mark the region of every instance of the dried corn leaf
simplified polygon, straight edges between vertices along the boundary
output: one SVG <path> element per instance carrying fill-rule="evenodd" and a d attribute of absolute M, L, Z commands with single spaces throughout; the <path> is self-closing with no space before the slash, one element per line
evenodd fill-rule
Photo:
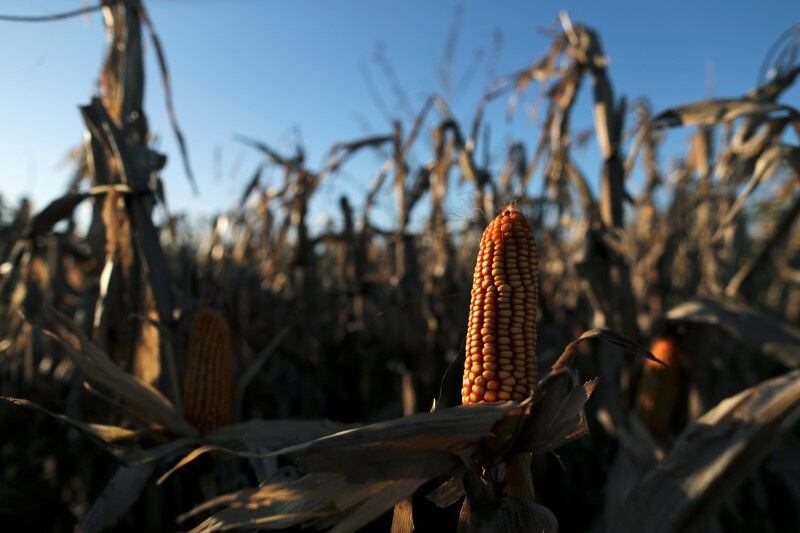
<path fill-rule="evenodd" d="M 795 370 L 759 384 L 724 400 L 683 431 L 670 452 L 631 492 L 619 514 L 611 522 L 611 532 L 637 531 L 645 533 L 680 532 L 700 529 L 743 481 L 755 470 L 783 432 L 787 431 L 800 415 L 800 370 Z"/>
<path fill-rule="evenodd" d="M 260 163 L 257 167 L 245 188 L 244 188 L 239 200 L 239 208 L 244 208 L 249 198 L 252 193 L 259 185 L 264 168 L 264 163 Z"/>
<path fill-rule="evenodd" d="M 628 337 L 606 328 L 595 328 L 585 332 L 577 339 L 573 341 L 566 346 L 557 360 L 551 367 L 552 372 L 566 366 L 577 352 L 578 345 L 587 340 L 595 339 L 604 341 L 621 348 L 631 354 L 638 355 L 662 365 L 665 364 L 654 356 L 647 350 Z"/>
<path fill-rule="evenodd" d="M 155 465 L 151 463 L 120 466 L 99 497 L 94 503 L 88 513 L 82 517 L 75 528 L 75 533 L 91 533 L 103 531 L 113 526 L 139 497 L 153 471 Z"/>
<path fill-rule="evenodd" d="M 245 371 L 238 377 L 237 384 L 239 390 L 244 391 L 263 366 L 280 344 L 280 343 L 289 331 L 289 327 L 287 326 L 277 333 L 265 347 L 256 355 L 252 359 Z"/>
<path fill-rule="evenodd" d="M 725 228 L 742 210 L 746 202 L 761 183 L 776 174 L 782 165 L 786 164 L 791 167 L 796 175 L 800 176 L 800 147 L 780 144 L 768 148 L 760 155 L 756 163 L 753 175 L 729 211 L 725 214 L 720 223 L 720 228 L 714 238 L 719 238 Z"/>
<path fill-rule="evenodd" d="M 380 516 L 398 502 L 404 501 L 418 488 L 427 481 L 428 477 L 420 479 L 404 479 L 390 482 L 379 491 L 359 505 L 342 520 L 331 529 L 331 533 L 344 533 L 358 530 Z"/>
<path fill-rule="evenodd" d="M 192 530 L 193 533 L 242 529 L 281 529 L 306 522 L 321 521 L 327 525 L 349 518 L 348 523 L 359 524 L 358 508 L 367 503 L 364 510 L 370 514 L 375 512 L 374 502 L 389 494 L 397 501 L 381 501 L 383 512 L 415 490 L 415 485 L 409 480 L 366 483 L 353 483 L 346 480 L 342 474 L 319 474 L 305 476 L 297 480 L 265 484 L 255 489 L 249 489 L 210 500 L 178 518 L 182 522 L 210 507 L 223 504 L 228 507 L 216 513 Z"/>
<path fill-rule="evenodd" d="M 580 386 L 574 373 L 557 371 L 546 376 L 534 393 L 532 413 L 525 432 L 520 436 L 520 444 L 525 450 L 537 453 L 545 453 L 588 433 L 588 428 L 583 408 L 597 385 L 597 379 L 591 380 Z"/>
<path fill-rule="evenodd" d="M 198 433 L 185 419 L 176 412 L 172 404 L 155 388 L 140 381 L 120 368 L 101 351 L 72 320 L 48 304 L 44 306 L 45 316 L 63 328 L 78 341 L 80 349 L 76 349 L 71 342 L 54 332 L 45 329 L 46 334 L 58 342 L 65 350 L 67 354 L 84 374 L 86 379 L 115 393 L 122 399 L 124 405 L 139 417 L 162 426 L 176 435 L 194 436 Z"/>
<path fill-rule="evenodd" d="M 193 438 L 177 438 L 160 445 L 142 450 L 133 450 L 123 454 L 122 459 L 131 464 L 141 464 L 154 462 L 184 452 L 186 449 L 197 445 L 199 441 Z"/>
<path fill-rule="evenodd" d="M 463 470 L 462 468 L 446 481 L 427 495 L 426 498 L 440 508 L 448 507 L 456 502 L 465 495 L 465 490 L 462 480 Z"/>
<path fill-rule="evenodd" d="M 797 368 L 800 364 L 800 330 L 790 325 L 763 314 L 744 304 L 721 300 L 699 299 L 682 303 L 669 311 L 666 316 L 669 321 L 699 324 L 705 324 L 719 328 L 744 345 L 771 357 L 777 360 L 788 368 Z"/>
<path fill-rule="evenodd" d="M 405 417 L 346 430 L 309 442 L 275 451 L 271 455 L 294 455 L 324 452 L 328 450 L 337 451 L 342 447 L 384 443 L 390 443 L 395 446 L 403 444 L 413 447 L 426 447 L 430 449 L 455 449 L 468 443 L 473 443 L 489 433 L 496 422 L 520 405 L 513 402 L 507 402 L 502 404 L 479 404 L 442 409 L 429 413 L 420 413 Z"/>
<path fill-rule="evenodd" d="M 743 116 L 756 115 L 766 115 L 774 113 L 785 113 L 796 120 L 800 115 L 793 107 L 787 105 L 761 102 L 748 99 L 709 99 L 671 108 L 659 113 L 651 119 L 652 127 L 657 128 L 697 125 L 712 125 L 731 121 Z"/>
<path fill-rule="evenodd" d="M 109 444 L 139 438 L 142 434 L 142 432 L 129 429 L 117 426 L 81 422 L 65 415 L 61 415 L 48 410 L 34 402 L 19 398 L 0 396 L 0 399 L 4 400 L 12 404 L 38 410 L 85 433 L 90 436 L 98 439 L 104 443 Z"/>
<path fill-rule="evenodd" d="M 255 453 L 242 450 L 237 447 L 255 444 L 262 450 L 275 450 L 317 438 L 343 428 L 343 425 L 329 420 L 303 420 L 282 419 L 278 420 L 252 420 L 240 423 L 223 426 L 204 436 L 204 440 L 217 443 L 202 446 L 195 448 L 158 479 L 158 484 L 162 483 L 179 469 L 187 465 L 202 455 L 215 451 L 246 458 L 264 458 L 270 456 L 269 451 L 262 453 Z"/>
<path fill-rule="evenodd" d="M 187 144 L 182 131 L 177 121 L 172 94 L 171 80 L 162 43 L 153 23 L 150 18 L 143 4 L 139 6 L 139 14 L 140 18 L 147 28 L 155 51 L 161 77 L 167 117 L 176 139 L 183 164 L 185 173 L 194 193 L 198 194 L 199 190 L 192 170 L 189 158 Z"/>
<path fill-rule="evenodd" d="M 218 504 L 225 504 L 229 507 L 219 512 L 198 527 L 197 531 L 213 531 L 241 527 L 279 528 L 304 522 L 311 518 L 325 518 L 333 524 L 339 524 L 343 531 L 352 531 L 386 511 L 409 495 L 427 480 L 460 467 L 459 456 L 471 455 L 496 422 L 518 405 L 510 402 L 505 404 L 481 404 L 438 410 L 343 431 L 301 445 L 288 447 L 268 455 L 292 455 L 311 473 L 295 482 L 273 484 L 243 491 L 207 502 L 189 513 L 185 518 Z M 408 478 L 416 474 L 421 478 Z"/>
<path fill-rule="evenodd" d="M 630 173 L 642 142 L 655 129 L 683 126 L 700 125 L 714 125 L 729 122 L 741 117 L 754 116 L 785 115 L 796 124 L 800 121 L 800 113 L 793 107 L 786 105 L 744 98 L 742 99 L 709 99 L 667 109 L 656 115 L 646 122 L 640 130 L 625 164 L 626 174 Z"/>
<path fill-rule="evenodd" d="M 88 193 L 68 193 L 54 200 L 32 218 L 28 226 L 23 233 L 24 237 L 32 238 L 45 233 L 51 229 L 56 223 L 71 215 L 74 210 L 79 204 L 91 195 Z"/>
<path fill-rule="evenodd" d="M 347 425 L 326 419 L 314 420 L 286 419 L 276 419 L 274 420 L 250 420 L 221 427 L 205 435 L 205 440 L 217 443 L 239 442 L 244 443 L 256 443 L 263 447 L 275 450 L 310 440 L 345 429 Z"/>
<path fill-rule="evenodd" d="M 480 457 L 479 461 L 494 460 L 516 450 L 546 451 L 586 432 L 583 406 L 594 385 L 592 381 L 581 387 L 571 370 L 561 369 L 542 381 L 537 395 L 522 403 L 482 403 L 437 410 L 343 431 L 299 445 L 287 447 L 266 456 L 287 455 L 293 457 L 307 476 L 296 481 L 269 484 L 220 497 L 205 503 L 183 516 L 183 520 L 219 504 L 227 507 L 201 524 L 195 531 L 212 531 L 236 528 L 279 528 L 307 522 L 310 517 L 322 524 L 335 525 L 334 531 L 353 531 L 390 509 L 431 478 L 445 476 L 447 488 L 441 489 L 432 497 L 440 503 L 451 500 L 461 494 L 462 486 L 455 480 L 463 471 L 468 457 Z M 514 508 L 508 523 L 526 524 L 534 517 Z M 345 489 L 352 492 L 350 500 L 343 500 L 340 491 Z"/>

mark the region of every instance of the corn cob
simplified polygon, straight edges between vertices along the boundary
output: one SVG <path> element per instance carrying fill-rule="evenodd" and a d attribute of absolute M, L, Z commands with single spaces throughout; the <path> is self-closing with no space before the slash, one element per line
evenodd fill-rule
<path fill-rule="evenodd" d="M 206 308 L 202 308 L 194 315 L 188 338 L 186 365 L 183 384 L 183 397 L 185 417 L 203 434 L 229 422 L 231 418 L 234 396 L 235 353 L 231 329 L 223 316 Z"/>
<path fill-rule="evenodd" d="M 537 335 L 536 314 L 538 288 L 537 253 L 530 226 L 524 216 L 513 205 L 509 205 L 487 227 L 482 235 L 474 273 L 471 297 L 462 392 L 462 404 L 511 400 L 520 401 L 527 397 L 535 384 L 537 371 L 536 350 Z"/>
<path fill-rule="evenodd" d="M 679 366 L 684 355 L 675 336 L 671 335 L 666 335 L 656 338 L 650 348 L 650 352 L 669 367 L 665 367 L 651 360 L 646 360 L 638 387 L 636 411 L 638 416 L 654 435 L 662 435 L 669 424 L 678 392 Z"/>

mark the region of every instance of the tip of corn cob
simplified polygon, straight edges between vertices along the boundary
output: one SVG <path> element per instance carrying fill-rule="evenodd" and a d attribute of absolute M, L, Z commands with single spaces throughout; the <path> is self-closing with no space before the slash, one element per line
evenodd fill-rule
<path fill-rule="evenodd" d="M 536 380 L 536 315 L 538 284 L 538 259 L 531 229 L 523 214 L 513 204 L 509 204 L 486 228 L 481 239 L 473 279 L 466 346 L 466 358 L 462 386 L 462 400 L 463 404 L 512 400 L 520 401 L 528 396 Z"/>
<path fill-rule="evenodd" d="M 673 368 L 677 366 L 681 363 L 682 355 L 682 350 L 676 337 L 672 335 L 664 335 L 655 339 L 651 345 L 650 352 L 658 359 L 669 367 Z M 666 370 L 663 365 L 650 359 L 645 359 L 645 367 L 662 370 Z"/>

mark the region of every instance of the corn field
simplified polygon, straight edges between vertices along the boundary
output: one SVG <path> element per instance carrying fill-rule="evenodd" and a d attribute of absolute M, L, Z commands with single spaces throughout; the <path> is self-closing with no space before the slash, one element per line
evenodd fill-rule
<path fill-rule="evenodd" d="M 654 110 L 646 98 L 622 98 L 599 33 L 563 12 L 549 48 L 531 51 L 531 62 L 489 84 L 470 117 L 455 116 L 444 97 L 432 92 L 411 120 L 397 118 L 389 132 L 332 143 L 325 163 L 311 167 L 301 146 L 293 154 L 246 136 L 237 140 L 260 157 L 236 205 L 202 225 L 164 208 L 171 191 L 158 172 L 168 164 L 180 166 L 192 184 L 191 131 L 183 131 L 172 104 L 168 57 L 143 0 L 102 0 L 63 17 L 102 11 L 107 40 L 96 93 L 79 103 L 84 142 L 73 150 L 73 180 L 46 206 L 0 201 L 0 531 L 221 531 L 225 530 L 446 531 L 738 532 L 796 530 L 800 519 L 800 127 L 800 111 L 782 99 L 800 74 L 800 26 L 794 24 L 764 54 L 759 83 L 747 93 Z M 362 151 L 381 156 L 362 198 L 339 197 L 339 216 L 326 225 L 314 224 L 310 205 L 322 186 Z M 528 135 L 491 157 L 485 116 L 490 103 L 505 103 L 511 113 L 519 97 L 537 91 L 541 107 Z M 172 161 L 154 147 L 144 102 L 145 75 L 162 79 L 172 132 L 182 152 Z M 593 131 L 573 127 L 573 108 L 583 93 L 591 99 Z M 666 162 L 660 152 L 669 136 L 689 133 L 692 139 L 680 157 Z M 573 153 L 586 143 L 598 144 L 601 168 L 581 168 Z M 155 52 L 160 70 L 145 72 L 144 49 Z M 279 171 L 279 187 L 262 180 L 267 170 Z M 89 205 L 89 219 L 81 222 L 77 207 Z M 393 204 L 393 219 L 380 212 L 385 201 Z M 470 216 L 453 216 L 454 203 Z"/>

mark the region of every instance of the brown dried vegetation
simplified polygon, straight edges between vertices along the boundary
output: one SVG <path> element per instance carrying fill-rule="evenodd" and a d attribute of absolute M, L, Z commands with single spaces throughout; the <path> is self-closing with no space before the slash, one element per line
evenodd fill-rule
<path fill-rule="evenodd" d="M 469 121 L 458 120 L 441 94 L 431 94 L 407 120 L 396 119 L 389 131 L 334 144 L 320 168 L 308 166 L 302 147 L 287 155 L 255 139 L 238 138 L 263 156 L 235 205 L 202 228 L 168 212 L 159 173 L 167 158 L 153 149 L 144 107 L 145 43 L 148 37 L 161 71 L 170 118 L 191 181 L 186 145 L 172 109 L 164 51 L 142 0 L 106 0 L 48 20 L 101 10 L 109 42 L 96 96 L 80 108 L 86 140 L 74 153 L 76 172 L 68 191 L 35 213 L 29 202 L 0 206 L 0 424 L 7 438 L 0 448 L 0 529 L 9 529 L 154 531 L 188 527 L 200 531 L 311 526 L 341 531 L 426 529 L 472 531 L 542 530 L 679 531 L 793 530 L 800 521 L 797 417 L 800 412 L 800 144 L 800 112 L 780 100 L 799 76 L 797 25 L 781 36 L 767 57 L 758 86 L 743 96 L 694 102 L 655 113 L 644 97 L 628 103 L 616 96 L 599 34 L 561 14 L 561 29 L 538 60 L 489 84 Z M 339 220 L 317 226 L 309 221 L 320 187 L 362 150 L 385 157 L 360 202 L 342 195 Z M 507 97 L 511 114 L 533 86 L 541 88 L 541 124 L 534 123 L 535 141 L 514 140 L 503 157 L 494 154 L 485 115 L 493 102 Z M 668 128 L 693 127 L 687 152 L 667 166 L 659 154 Z M 591 81 L 594 133 L 574 130 L 572 116 L 581 86 Z M 582 170 L 572 152 L 594 137 L 603 165 L 596 177 Z M 399 96 L 403 85 L 384 56 L 375 61 Z M 92 203 L 88 229 L 80 231 L 73 211 L 83 202 Z M 262 180 L 269 169 L 278 171 L 278 184 L 269 188 Z M 468 188 L 475 203 L 466 208 L 459 188 Z M 419 150 L 428 131 L 431 151 Z"/>

